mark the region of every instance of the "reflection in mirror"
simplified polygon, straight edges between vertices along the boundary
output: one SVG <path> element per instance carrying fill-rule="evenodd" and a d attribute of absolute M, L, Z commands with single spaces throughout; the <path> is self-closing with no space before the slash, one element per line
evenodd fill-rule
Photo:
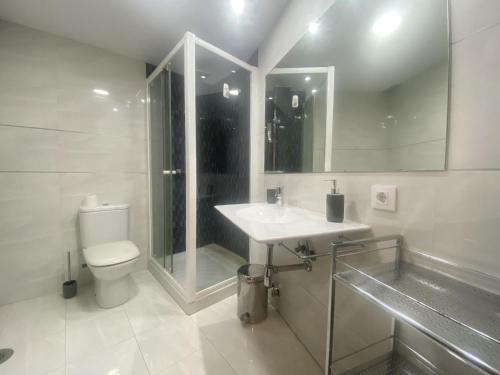
<path fill-rule="evenodd" d="M 325 170 L 325 162 L 330 163 L 330 158 L 325 159 L 325 148 L 331 149 L 331 145 L 325 145 L 325 134 L 327 130 L 326 116 L 327 112 L 328 68 L 293 68 L 291 69 L 275 69 L 266 77 L 266 99 L 265 170 L 269 172 L 321 172 Z"/>
<path fill-rule="evenodd" d="M 316 23 L 317 29 L 304 35 L 266 78 L 266 133 L 265 162 L 266 172 L 379 171 L 423 170 L 441 170 L 445 169 L 448 105 L 449 46 L 448 35 L 448 9 L 446 0 L 338 0 Z M 330 76 L 323 74 L 323 84 L 306 80 L 303 74 L 278 74 L 295 69 L 306 71 L 318 66 L 329 67 Z M 333 93 L 327 98 L 329 81 Z M 311 90 L 317 86 L 318 92 L 313 96 Z"/>

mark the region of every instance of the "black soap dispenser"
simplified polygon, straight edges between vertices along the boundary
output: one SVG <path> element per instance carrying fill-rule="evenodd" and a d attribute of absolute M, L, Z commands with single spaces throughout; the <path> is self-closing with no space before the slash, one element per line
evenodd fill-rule
<path fill-rule="evenodd" d="M 326 214 L 328 222 L 335 222 L 339 223 L 344 221 L 344 195 L 339 193 L 337 187 L 336 180 L 326 180 L 328 181 L 332 181 L 333 185 L 331 192 L 331 194 L 327 194 L 326 201 Z"/>

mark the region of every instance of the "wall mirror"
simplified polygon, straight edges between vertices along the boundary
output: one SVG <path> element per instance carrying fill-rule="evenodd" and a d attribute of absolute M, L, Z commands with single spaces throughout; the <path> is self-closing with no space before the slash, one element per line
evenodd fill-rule
<path fill-rule="evenodd" d="M 448 113 L 449 75 L 449 50 L 448 5 L 446 0 L 337 0 L 322 17 L 310 26 L 308 31 L 266 77 L 265 173 L 298 173 L 344 171 L 348 172 L 405 171 L 426 171 L 445 169 Z"/>

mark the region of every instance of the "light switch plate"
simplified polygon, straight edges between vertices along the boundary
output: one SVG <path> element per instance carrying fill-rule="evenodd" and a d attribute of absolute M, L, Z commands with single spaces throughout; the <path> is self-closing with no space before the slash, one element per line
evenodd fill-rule
<path fill-rule="evenodd" d="M 396 210 L 396 201 L 397 187 L 394 185 L 372 185 L 371 190 L 371 207 L 375 209 L 390 211 L 395 212 Z"/>

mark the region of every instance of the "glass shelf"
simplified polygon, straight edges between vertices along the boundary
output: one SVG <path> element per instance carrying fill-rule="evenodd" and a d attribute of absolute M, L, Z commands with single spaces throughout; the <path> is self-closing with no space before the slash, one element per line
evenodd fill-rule
<path fill-rule="evenodd" d="M 448 349 L 490 374 L 500 374 L 500 296 L 459 281 L 443 273 L 402 261 L 401 262 L 393 261 L 367 266 L 360 266 L 360 256 L 344 254 L 336 257 L 337 269 L 343 269 L 334 275 L 334 279 L 342 283 L 386 310 L 394 316 L 434 339 Z"/>
<path fill-rule="evenodd" d="M 394 343 L 394 350 L 390 353 L 379 357 L 343 372 L 338 373 L 342 375 L 443 375 L 443 372 L 438 369 L 429 361 L 397 338 L 393 337 Z"/>
<path fill-rule="evenodd" d="M 430 373 L 423 370 L 402 356 L 397 354 L 393 354 L 392 356 L 371 366 L 368 368 L 359 372 L 358 371 L 358 375 L 382 375 L 380 374 L 389 375 L 429 375 Z"/>

